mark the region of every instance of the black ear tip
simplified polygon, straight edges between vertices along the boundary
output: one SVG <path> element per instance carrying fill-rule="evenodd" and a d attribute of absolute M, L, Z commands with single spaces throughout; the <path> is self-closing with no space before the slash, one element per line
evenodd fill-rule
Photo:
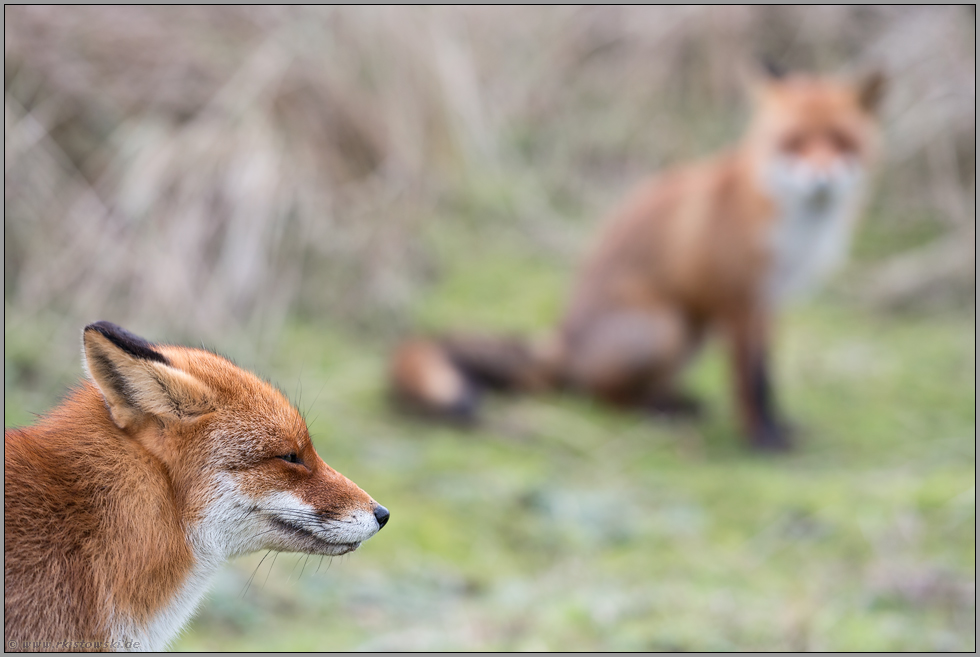
<path fill-rule="evenodd" d="M 858 95 L 861 105 L 867 110 L 871 112 L 876 112 L 879 108 L 888 87 L 888 76 L 882 69 L 874 69 L 863 77 L 858 86 Z"/>
<path fill-rule="evenodd" d="M 96 331 L 108 338 L 110 335 L 117 334 L 127 334 L 127 331 L 114 323 L 102 320 L 102 321 L 95 322 L 86 326 L 83 332 Z"/>
<path fill-rule="evenodd" d="M 887 73 L 882 69 L 875 69 L 869 74 L 867 79 L 868 83 L 879 88 L 883 88 L 888 85 L 889 77 Z"/>
<path fill-rule="evenodd" d="M 169 365 L 168 359 L 154 349 L 152 344 L 146 340 L 134 334 L 111 322 L 105 321 L 98 321 L 85 327 L 83 334 L 92 331 L 97 332 L 107 339 L 117 347 L 132 356 L 140 359 L 157 361 Z"/>
<path fill-rule="evenodd" d="M 760 60 L 760 65 L 767 76 L 773 79 L 780 79 L 786 76 L 787 72 L 785 68 L 769 57 L 762 57 Z"/>

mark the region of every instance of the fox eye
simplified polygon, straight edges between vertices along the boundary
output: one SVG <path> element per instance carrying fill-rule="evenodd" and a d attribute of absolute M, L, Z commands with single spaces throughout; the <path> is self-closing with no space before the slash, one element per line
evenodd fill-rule
<path fill-rule="evenodd" d="M 783 151 L 790 154 L 799 154 L 804 148 L 806 141 L 806 136 L 797 133 L 788 135 L 782 139 L 780 146 Z"/>
<path fill-rule="evenodd" d="M 829 134 L 829 139 L 834 147 L 839 151 L 847 153 L 856 150 L 856 145 L 853 138 L 846 133 L 840 130 L 831 130 Z"/>
<path fill-rule="evenodd" d="M 299 463 L 299 458 L 296 452 L 291 452 L 291 453 L 277 457 L 289 463 Z"/>

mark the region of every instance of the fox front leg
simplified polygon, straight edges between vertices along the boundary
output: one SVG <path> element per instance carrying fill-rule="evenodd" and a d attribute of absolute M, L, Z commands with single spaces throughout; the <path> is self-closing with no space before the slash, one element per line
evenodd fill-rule
<path fill-rule="evenodd" d="M 788 427 L 780 419 L 776 409 L 775 395 L 769 364 L 769 350 L 771 323 L 768 313 L 760 309 L 728 318 L 727 329 L 736 403 L 744 431 L 754 448 L 766 451 L 783 451 L 791 447 Z"/>

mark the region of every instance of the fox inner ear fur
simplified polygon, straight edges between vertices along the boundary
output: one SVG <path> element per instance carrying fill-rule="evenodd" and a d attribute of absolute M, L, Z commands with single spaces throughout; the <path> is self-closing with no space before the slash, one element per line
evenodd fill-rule
<path fill-rule="evenodd" d="M 870 113 L 877 113 L 887 87 L 887 77 L 881 70 L 876 70 L 864 76 L 857 84 L 858 101 L 863 109 Z"/>
<path fill-rule="evenodd" d="M 194 377 L 172 366 L 169 360 L 148 342 L 109 322 L 98 322 L 85 327 L 83 334 L 83 360 L 90 377 L 100 390 L 107 403 L 113 422 L 121 429 L 133 428 L 149 417 L 165 420 L 175 420 L 188 415 L 197 415 L 210 410 L 209 391 L 206 385 Z"/>

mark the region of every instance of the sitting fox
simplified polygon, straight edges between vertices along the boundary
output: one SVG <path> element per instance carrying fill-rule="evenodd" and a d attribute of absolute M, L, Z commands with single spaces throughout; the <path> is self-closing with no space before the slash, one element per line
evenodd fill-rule
<path fill-rule="evenodd" d="M 737 406 L 747 438 L 759 449 L 782 449 L 789 446 L 787 431 L 776 412 L 768 361 L 773 311 L 784 299 L 822 279 L 846 254 L 862 194 L 862 187 L 877 148 L 877 111 L 884 87 L 884 77 L 876 72 L 855 82 L 799 74 L 785 75 L 770 72 L 753 83 L 754 117 L 740 145 L 700 163 L 667 171 L 642 183 L 609 218 L 598 241 L 580 271 L 558 330 L 540 345 L 515 338 L 461 335 L 407 340 L 396 349 L 391 364 L 391 387 L 397 401 L 411 408 L 444 417 L 472 418 L 477 394 L 484 387 L 528 392 L 565 387 L 617 405 L 667 413 L 695 411 L 698 404 L 677 390 L 677 378 L 711 331 L 725 338 L 730 355 Z"/>
<path fill-rule="evenodd" d="M 350 553 L 385 525 L 390 513 L 347 478 L 329 467 L 316 453 L 303 418 L 277 389 L 219 356 L 203 350 L 150 343 L 109 322 L 97 322 L 83 332 L 84 362 L 90 377 L 57 408 L 30 427 L 4 430 L 4 644 L 12 651 L 163 650 L 189 620 L 223 562 L 232 557 L 264 549 L 330 556 Z"/>

